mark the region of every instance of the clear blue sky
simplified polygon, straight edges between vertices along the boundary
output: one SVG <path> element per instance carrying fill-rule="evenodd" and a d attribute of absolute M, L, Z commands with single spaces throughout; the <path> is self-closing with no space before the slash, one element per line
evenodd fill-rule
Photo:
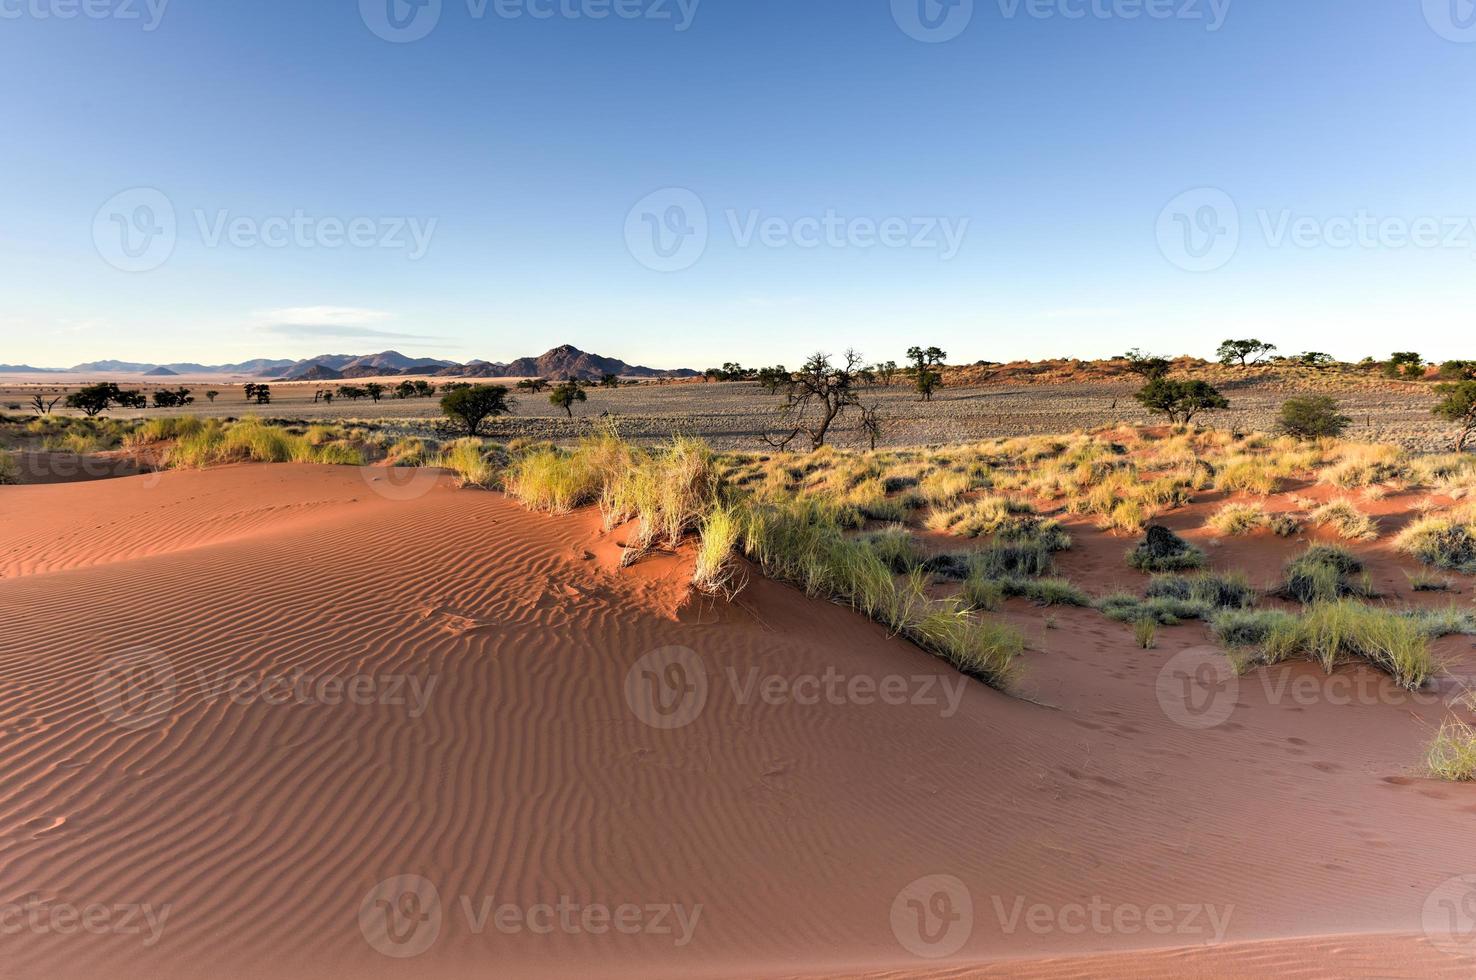
<path fill-rule="evenodd" d="M 5 141 L 0 201 L 0 361 L 59 366 L 99 358 L 204 362 L 387 349 L 452 358 L 506 359 L 565 343 L 655 366 L 798 362 L 808 350 L 856 347 L 873 359 L 897 358 L 913 342 L 942 345 L 955 361 L 1111 354 L 1130 346 L 1203 355 L 1231 334 L 1352 357 L 1413 348 L 1433 357 L 1471 356 L 1476 301 L 1476 101 L 1476 30 L 1451 17 L 1465 0 L 1400 1 L 1146 0 L 1174 18 L 1129 17 L 1142 0 L 985 0 L 950 10 L 926 0 L 705 0 L 470 0 L 394 9 L 420 40 L 390 43 L 389 0 L 170 0 L 154 24 L 160 0 L 0 0 L 0 127 Z M 662 271 L 637 202 L 666 188 L 685 189 L 707 217 L 706 251 L 677 254 L 678 271 Z M 109 236 L 160 229 L 158 211 L 140 214 L 136 188 L 156 189 L 176 216 L 174 249 L 133 273 Z M 1340 248 L 1337 218 L 1436 221 L 1441 245 L 1400 245 L 1398 229 Z M 905 223 L 908 246 L 863 248 L 865 229 L 799 246 L 826 216 Z M 1241 224 L 1237 247 L 1202 260 L 1173 246 L 1179 235 L 1229 234 L 1203 201 L 1232 201 Z M 299 211 L 314 222 L 278 249 L 251 237 Z M 353 218 L 394 247 L 321 246 Z M 911 246 L 942 240 L 924 218 L 968 227 L 955 252 Z M 667 194 L 651 210 L 658 228 L 697 229 Z M 1283 214 L 1316 219 L 1304 246 L 1276 234 Z M 236 244 L 210 237 L 221 214 L 247 220 Z M 431 233 L 423 256 L 395 223 L 410 220 Z M 753 218 L 775 221 L 770 245 L 743 236 Z M 921 2 L 953 40 L 917 26 Z M 1195 187 L 1225 192 L 1188 197 L 1178 217 L 1163 208 Z M 642 17 L 570 17 L 619 7 Z M 108 17 L 57 17 L 84 3 Z"/>

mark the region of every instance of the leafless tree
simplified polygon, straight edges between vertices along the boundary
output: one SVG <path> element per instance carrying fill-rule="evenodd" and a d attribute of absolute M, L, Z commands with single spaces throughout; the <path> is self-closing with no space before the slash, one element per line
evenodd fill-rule
<path fill-rule="evenodd" d="M 783 428 L 777 433 L 765 433 L 761 438 L 768 445 L 784 451 L 797 437 L 804 436 L 810 440 L 810 452 L 822 447 L 834 422 L 850 408 L 861 408 L 860 396 L 866 385 L 862 372 L 864 360 L 855 350 L 847 350 L 842 363 L 834 363 L 828 354 L 820 352 L 811 355 L 800 370 L 779 388 L 786 398 L 780 413 Z"/>

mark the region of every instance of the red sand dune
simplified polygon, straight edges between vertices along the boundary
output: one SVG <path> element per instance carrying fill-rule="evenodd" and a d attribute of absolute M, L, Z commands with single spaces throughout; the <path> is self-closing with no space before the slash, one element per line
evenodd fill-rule
<path fill-rule="evenodd" d="M 1269 682 L 1322 676 L 1307 664 L 1242 679 L 1226 723 L 1203 730 L 1176 724 L 1159 704 L 1159 674 L 1172 657 L 1205 642 L 1202 626 L 1163 630 L 1160 650 L 1138 650 L 1127 629 L 1091 611 L 1062 611 L 1049 631 L 1036 611 L 1012 612 L 1040 647 L 1024 656 L 1019 700 L 972 683 L 853 613 L 757 578 L 734 605 L 684 601 L 682 560 L 666 556 L 617 572 L 593 515 L 531 515 L 497 494 L 456 490 L 444 479 L 423 494 L 383 495 L 383 471 L 296 466 L 246 467 L 0 490 L 0 734 L 0 978 L 650 976 L 1472 976 L 1476 944 L 1442 931 L 1442 909 L 1461 920 L 1463 892 L 1447 880 L 1476 871 L 1470 836 L 1476 790 L 1427 781 L 1414 770 L 1443 705 L 1399 703 L 1383 677 L 1348 668 L 1382 703 L 1345 705 L 1281 696 Z M 915 703 L 796 704 L 829 672 L 854 684 L 892 677 Z M 1067 557 L 1066 571 L 1097 592 L 1121 580 L 1121 539 L 1094 538 Z M 256 682 L 301 673 L 302 696 L 268 704 Z M 667 681 L 697 688 L 706 687 L 655 712 L 646 696 Z M 1454 638 L 1440 649 L 1469 664 L 1470 638 Z"/>

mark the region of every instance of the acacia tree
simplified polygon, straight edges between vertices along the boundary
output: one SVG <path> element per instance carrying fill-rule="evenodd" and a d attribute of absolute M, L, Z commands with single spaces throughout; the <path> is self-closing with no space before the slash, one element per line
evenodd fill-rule
<path fill-rule="evenodd" d="M 1166 415 L 1173 424 L 1188 424 L 1194 417 L 1202 412 L 1228 408 L 1230 403 L 1220 392 L 1203 380 L 1172 380 L 1165 378 L 1155 378 L 1148 383 L 1133 397 L 1150 412 Z"/>
<path fill-rule="evenodd" d="M 1140 348 L 1133 348 L 1122 356 L 1128 363 L 1128 370 L 1143 377 L 1147 381 L 1168 375 L 1172 362 L 1165 358 L 1145 353 Z"/>
<path fill-rule="evenodd" d="M 924 402 L 930 402 L 936 389 L 942 385 L 942 375 L 934 368 L 940 368 L 947 356 L 946 352 L 934 346 L 925 348 L 914 346 L 907 351 L 907 358 L 913 362 L 912 368 L 916 387 Z"/>
<path fill-rule="evenodd" d="M 508 389 L 502 386 L 482 385 L 467 385 L 450 391 L 441 398 L 440 406 L 444 415 L 467 436 L 477 438 L 481 436 L 482 427 L 487 419 L 510 413 L 515 403 L 508 397 Z"/>
<path fill-rule="evenodd" d="M 874 365 L 872 369 L 880 384 L 885 387 L 890 387 L 894 384 L 900 369 L 896 361 L 890 360 Z"/>
<path fill-rule="evenodd" d="M 1437 404 L 1432 411 L 1438 417 L 1457 424 L 1460 428 L 1454 447 L 1456 452 L 1462 452 L 1473 434 L 1476 434 L 1476 381 L 1469 380 L 1459 382 L 1436 385 L 1436 392 L 1442 396 L 1442 401 Z"/>
<path fill-rule="evenodd" d="M 572 418 L 572 404 L 588 401 L 587 395 L 583 388 L 573 381 L 568 381 L 557 387 L 549 396 L 549 400 L 552 404 L 565 410 L 568 417 Z"/>
<path fill-rule="evenodd" d="M 205 395 L 212 404 L 220 393 L 218 390 L 206 390 Z"/>
<path fill-rule="evenodd" d="M 791 373 L 782 364 L 757 370 L 757 377 L 758 383 L 771 394 L 776 394 L 790 381 Z"/>
<path fill-rule="evenodd" d="M 865 384 L 860 374 L 865 361 L 855 350 L 847 350 L 843 363 L 834 363 L 829 354 L 818 352 L 810 356 L 800 370 L 792 375 L 781 385 L 786 401 L 779 414 L 784 427 L 778 433 L 765 433 L 761 438 L 766 444 L 782 450 L 802 435 L 809 439 L 811 452 L 822 447 L 834 422 L 848 409 L 860 407 L 860 396 Z"/>
<path fill-rule="evenodd" d="M 536 394 L 546 390 L 550 384 L 545 378 L 531 378 L 518 382 L 517 388 Z"/>
<path fill-rule="evenodd" d="M 868 438 L 870 450 L 874 451 L 883 433 L 884 423 L 880 413 L 880 403 L 874 403 L 860 408 L 861 416 L 860 426 L 863 433 Z"/>
<path fill-rule="evenodd" d="M 81 411 L 86 417 L 94 417 L 106 410 L 114 404 L 124 407 L 144 407 L 145 403 L 141 392 L 121 390 L 116 383 L 98 383 L 86 386 L 67 396 L 65 402 L 66 407 Z"/>
<path fill-rule="evenodd" d="M 370 382 L 364 385 L 364 390 L 374 403 L 378 403 L 384 394 L 385 388 L 382 384 Z"/>
<path fill-rule="evenodd" d="M 1218 349 L 1217 355 L 1222 363 L 1228 365 L 1238 363 L 1242 368 L 1258 363 L 1264 358 L 1277 350 L 1276 345 L 1262 342 L 1255 339 L 1225 340 Z"/>

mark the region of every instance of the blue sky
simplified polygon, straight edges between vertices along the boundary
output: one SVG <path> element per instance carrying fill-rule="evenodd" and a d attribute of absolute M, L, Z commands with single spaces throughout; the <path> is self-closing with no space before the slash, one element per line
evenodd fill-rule
<path fill-rule="evenodd" d="M 880 361 L 918 342 L 941 345 L 956 361 L 1112 354 L 1131 346 L 1204 355 L 1232 334 L 1353 357 L 1414 348 L 1432 357 L 1469 356 L 1475 293 L 1476 29 L 1469 0 L 1297 0 L 957 0 L 634 0 L 328 0 L 0 0 L 0 127 L 6 143 L 0 197 L 0 362 L 64 365 L 97 358 L 208 362 L 386 349 L 451 358 L 508 359 L 564 343 L 654 366 L 797 362 L 810 350 L 854 347 Z"/>

